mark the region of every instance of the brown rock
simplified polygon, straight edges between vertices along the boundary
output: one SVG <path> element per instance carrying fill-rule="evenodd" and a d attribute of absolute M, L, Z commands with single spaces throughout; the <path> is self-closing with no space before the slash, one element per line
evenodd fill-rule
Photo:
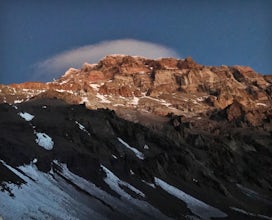
<path fill-rule="evenodd" d="M 160 71 L 156 71 L 155 74 L 154 86 L 156 87 L 161 85 L 170 84 L 175 87 L 177 86 L 176 84 L 176 80 L 172 72 L 171 71 L 163 70 L 158 70 Z"/>
<path fill-rule="evenodd" d="M 183 60 L 179 60 L 177 64 L 177 67 L 180 69 L 198 69 L 202 67 L 202 66 L 196 63 L 192 58 L 193 57 L 189 57 Z"/>
<path fill-rule="evenodd" d="M 99 81 L 104 80 L 106 79 L 104 73 L 102 71 L 98 71 L 94 70 L 90 72 L 87 77 L 87 80 L 91 82 L 95 82 Z"/>
<path fill-rule="evenodd" d="M 12 84 L 9 86 L 17 89 L 37 89 L 41 90 L 43 89 L 47 89 L 49 88 L 47 84 L 38 82 L 24 82 L 26 83 L 16 84 Z"/>
<path fill-rule="evenodd" d="M 235 100 L 227 109 L 226 111 L 227 115 L 227 117 L 228 121 L 232 121 L 237 119 L 243 115 L 243 109 L 242 105 Z"/>
<path fill-rule="evenodd" d="M 246 112 L 245 119 L 251 126 L 260 126 L 262 124 L 263 116 L 262 114 L 258 114 L 257 112 L 248 112 L 247 114 Z"/>
<path fill-rule="evenodd" d="M 127 86 L 122 86 L 119 90 L 119 94 L 124 97 L 132 97 L 133 95 L 133 91 Z"/>
<path fill-rule="evenodd" d="M 152 84 L 152 80 L 150 74 L 146 74 L 138 73 L 140 74 L 135 74 L 133 77 L 133 82 L 135 86 L 141 89 L 141 91 L 147 91 L 150 87 L 151 89 Z"/>
<path fill-rule="evenodd" d="M 161 67 L 161 68 L 166 69 L 178 69 L 178 60 L 174 58 L 163 58 L 158 61 Z"/>

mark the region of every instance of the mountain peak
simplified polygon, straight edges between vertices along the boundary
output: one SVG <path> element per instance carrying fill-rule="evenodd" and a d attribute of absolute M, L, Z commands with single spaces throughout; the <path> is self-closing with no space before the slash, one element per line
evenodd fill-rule
<path fill-rule="evenodd" d="M 272 161 L 271 141 L 272 127 L 272 77 L 259 74 L 249 67 L 239 66 L 206 66 L 198 64 L 190 57 L 183 59 L 168 58 L 152 59 L 122 55 L 109 55 L 96 64 L 84 63 L 81 69 L 70 68 L 58 79 L 48 83 L 30 82 L 0 86 L 0 204 L 0 213 L 5 218 L 18 219 L 22 217 L 53 218 L 106 219 L 207 219 L 216 218 L 245 219 L 249 217 L 271 219 L 271 190 L 272 176 L 267 174 L 271 173 Z"/>
<path fill-rule="evenodd" d="M 33 98 L 42 97 L 55 97 L 74 104 L 85 103 L 89 109 L 108 108 L 118 112 L 122 112 L 126 109 L 134 110 L 138 112 L 146 112 L 160 116 L 164 116 L 172 114 L 189 117 L 196 117 L 202 114 L 206 114 L 217 109 L 221 110 L 229 106 L 234 102 L 237 102 L 244 106 L 250 111 L 256 110 L 267 111 L 271 106 L 271 92 L 272 84 L 268 77 L 263 76 L 257 73 L 250 67 L 238 66 L 206 66 L 198 64 L 190 57 L 184 59 L 168 58 L 162 58 L 154 60 L 141 57 L 116 54 L 105 57 L 96 64 L 92 64 L 84 63 L 81 69 L 70 68 L 63 76 L 53 82 L 45 83 L 27 83 L 7 85 L 1 85 L 1 91 L 0 102 L 6 102 L 10 103 L 28 100 Z"/>

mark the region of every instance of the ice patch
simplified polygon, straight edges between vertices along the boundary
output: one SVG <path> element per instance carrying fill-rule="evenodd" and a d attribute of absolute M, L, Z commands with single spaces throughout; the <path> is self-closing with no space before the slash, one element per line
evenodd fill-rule
<path fill-rule="evenodd" d="M 223 218 L 228 216 L 223 212 L 218 209 L 211 206 L 195 198 L 175 187 L 171 185 L 156 177 L 154 177 L 155 183 L 157 185 L 170 194 L 181 200 L 187 204 L 187 206 L 191 211 L 191 212 L 200 217 L 203 219 L 207 220 L 213 218 Z"/>
<path fill-rule="evenodd" d="M 112 154 L 112 156 L 114 159 L 118 159 L 117 156 L 116 156 Z"/>
<path fill-rule="evenodd" d="M 137 148 L 134 148 L 130 146 L 124 141 L 120 138 L 119 137 L 117 138 L 119 142 L 123 144 L 123 145 L 129 149 L 134 152 L 135 156 L 142 160 L 144 160 L 144 154 L 136 149 Z"/>
<path fill-rule="evenodd" d="M 53 148 L 54 142 L 51 140 L 53 139 L 46 134 L 44 133 L 35 133 L 37 137 L 37 139 L 35 139 L 36 143 L 40 146 L 47 150 L 52 150 Z"/>
<path fill-rule="evenodd" d="M 131 175 L 135 175 L 135 172 L 134 174 L 133 170 L 130 169 L 130 173 Z"/>
<path fill-rule="evenodd" d="M 12 107 L 17 110 L 19 108 L 15 105 L 12 106 Z"/>
<path fill-rule="evenodd" d="M 24 112 L 21 112 L 17 114 L 19 115 L 19 116 L 23 118 L 27 121 L 31 121 L 35 116 L 30 114 L 26 112 L 22 113 Z"/>
<path fill-rule="evenodd" d="M 111 189 L 123 197 L 128 198 L 126 199 L 131 199 L 131 196 L 120 187 L 120 185 L 127 187 L 129 189 L 135 193 L 141 196 L 141 197 L 145 197 L 145 194 L 141 192 L 141 191 L 137 189 L 133 186 L 128 183 L 121 180 L 116 176 L 108 169 L 105 166 L 101 165 L 101 166 L 103 170 L 106 174 L 106 178 L 104 180 L 109 186 Z"/>

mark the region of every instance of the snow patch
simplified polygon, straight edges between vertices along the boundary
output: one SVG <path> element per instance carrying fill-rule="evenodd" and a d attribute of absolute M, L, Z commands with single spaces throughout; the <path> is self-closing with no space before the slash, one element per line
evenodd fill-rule
<path fill-rule="evenodd" d="M 143 148 L 146 150 L 149 150 L 149 146 L 145 144 Z"/>
<path fill-rule="evenodd" d="M 36 165 L 32 164 L 32 165 L 19 166 L 18 169 L 22 171 L 26 176 L 31 178 L 36 181 L 38 181 L 39 178 Z"/>
<path fill-rule="evenodd" d="M 55 91 L 62 93 L 64 92 L 72 94 L 75 93 L 71 90 L 57 89 Z"/>
<path fill-rule="evenodd" d="M 65 73 L 63 76 L 66 77 L 70 75 L 72 73 L 76 71 L 78 71 L 78 69 L 73 68 L 69 68 Z"/>
<path fill-rule="evenodd" d="M 81 104 L 90 102 L 89 101 L 87 97 L 86 97 L 82 97 L 80 103 Z"/>
<path fill-rule="evenodd" d="M 123 104 L 115 104 L 112 106 L 116 107 L 121 106 L 126 106 Z"/>
<path fill-rule="evenodd" d="M 197 101 L 201 102 L 206 101 L 204 100 L 208 97 L 207 96 L 204 96 L 196 98 Z"/>
<path fill-rule="evenodd" d="M 112 154 L 112 156 L 114 159 L 118 159 L 117 156 L 116 156 Z"/>
<path fill-rule="evenodd" d="M 19 116 L 23 118 L 27 121 L 31 121 L 35 116 L 30 114 L 26 112 L 21 112 L 17 114 L 19 115 Z"/>
<path fill-rule="evenodd" d="M 211 206 L 195 198 L 175 187 L 171 185 L 156 177 L 154 177 L 155 183 L 157 185 L 170 194 L 181 200 L 187 204 L 187 206 L 191 211 L 191 212 L 200 217 L 203 219 L 207 220 L 213 218 L 223 218 L 228 216 L 223 212 L 218 209 Z"/>
<path fill-rule="evenodd" d="M 268 106 L 266 104 L 262 103 L 256 103 L 257 106 Z"/>
<path fill-rule="evenodd" d="M 20 99 L 22 100 L 14 100 L 13 104 L 14 103 L 15 104 L 20 103 L 24 101 L 24 99 Z"/>
<path fill-rule="evenodd" d="M 84 126 L 77 121 L 75 121 L 75 122 L 81 130 L 85 132 L 90 136 L 90 133 L 86 130 Z"/>
<path fill-rule="evenodd" d="M 173 105 L 172 104 L 168 102 L 164 101 L 166 100 L 154 98 L 149 96 L 145 96 L 145 98 L 147 98 L 157 102 L 160 103 L 160 104 L 170 108 L 171 109 L 175 109 L 169 106 Z"/>
<path fill-rule="evenodd" d="M 123 144 L 123 145 L 129 149 L 134 152 L 135 156 L 142 160 L 144 160 L 144 155 L 143 153 L 139 151 L 135 148 L 132 147 L 120 138 L 119 137 L 117 138 L 119 142 Z"/>
<path fill-rule="evenodd" d="M 147 182 L 148 181 L 142 180 L 141 181 L 155 189 L 156 188 L 155 184 Z"/>
<path fill-rule="evenodd" d="M 103 170 L 106 174 L 106 178 L 104 180 L 109 186 L 110 188 L 123 197 L 128 198 L 126 199 L 131 199 L 132 197 L 119 186 L 121 185 L 126 187 L 135 193 L 141 196 L 141 197 L 145 197 L 145 194 L 141 192 L 141 191 L 137 189 L 133 186 L 128 183 L 121 180 L 108 169 L 105 166 L 101 165 L 101 166 Z"/>
<path fill-rule="evenodd" d="M 92 84 L 88 84 L 96 91 L 98 91 L 101 85 L 97 84 L 90 83 Z"/>
<path fill-rule="evenodd" d="M 99 102 L 104 103 L 110 103 L 112 102 L 108 100 L 105 96 L 98 93 L 96 95 L 97 99 L 98 97 L 101 101 Z"/>
<path fill-rule="evenodd" d="M 69 78 L 65 80 L 64 80 L 59 83 L 59 85 L 62 85 L 67 83 L 71 80 Z"/>
<path fill-rule="evenodd" d="M 50 138 L 47 134 L 43 133 L 38 133 L 40 132 L 36 133 L 35 133 L 37 137 L 37 139 L 35 139 L 36 143 L 40 146 L 47 150 L 51 150 L 53 149 L 54 141 L 53 143 L 51 136 Z"/>
<path fill-rule="evenodd" d="M 139 101 L 139 98 L 134 96 L 132 100 L 131 99 L 130 104 L 134 105 L 138 105 Z"/>

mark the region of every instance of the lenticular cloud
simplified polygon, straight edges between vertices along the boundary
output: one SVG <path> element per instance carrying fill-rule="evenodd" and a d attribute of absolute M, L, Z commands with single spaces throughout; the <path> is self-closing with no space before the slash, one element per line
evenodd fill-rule
<path fill-rule="evenodd" d="M 114 54 L 123 54 L 135 56 L 142 56 L 148 58 L 154 59 L 162 57 L 179 57 L 178 53 L 172 49 L 165 46 L 153 43 L 131 39 L 119 39 L 121 40 L 104 41 L 96 44 L 88 45 L 72 49 L 53 56 L 48 59 L 36 64 L 35 69 L 36 75 L 33 77 L 39 80 L 49 80 L 60 75 L 64 72 L 71 67 L 77 68 L 81 67 L 84 62 L 93 63 L 97 63 L 101 59 L 107 55 Z"/>

